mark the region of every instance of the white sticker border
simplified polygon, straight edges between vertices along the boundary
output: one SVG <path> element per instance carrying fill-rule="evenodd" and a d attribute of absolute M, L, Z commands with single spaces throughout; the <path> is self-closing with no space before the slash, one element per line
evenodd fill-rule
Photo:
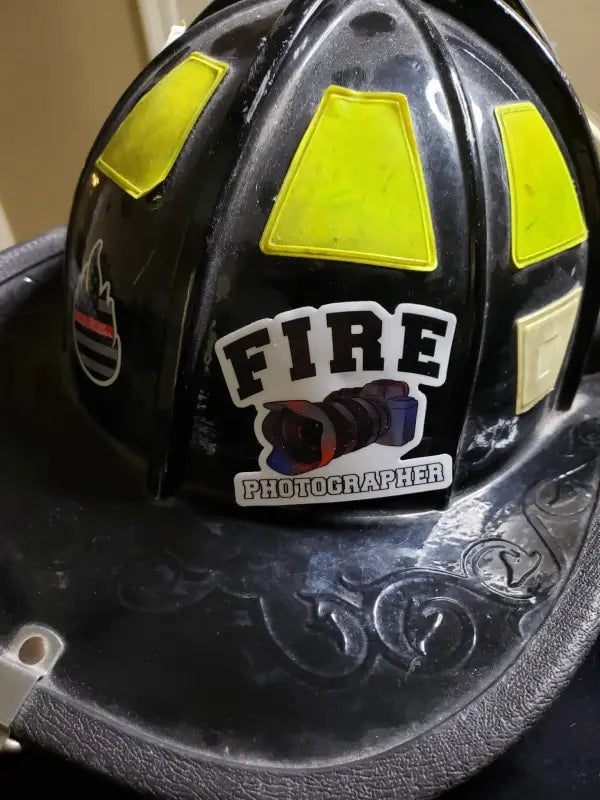
<path fill-rule="evenodd" d="M 306 307 L 290 310 L 274 317 L 258 320 L 219 339 L 214 346 L 233 403 L 239 408 L 256 407 L 254 431 L 261 448 L 258 472 L 238 473 L 234 480 L 236 503 L 243 507 L 299 505 L 348 502 L 428 492 L 447 488 L 453 483 L 453 459 L 448 453 L 408 460 L 400 457 L 417 446 L 422 440 L 427 409 L 427 396 L 419 389 L 421 385 L 439 387 L 445 385 L 457 321 L 455 314 L 428 306 L 402 302 L 392 314 L 373 300 L 330 304 L 318 308 Z M 375 444 L 336 459 L 325 466 L 297 476 L 283 475 L 270 468 L 266 462 L 273 449 L 263 434 L 263 423 L 269 412 L 264 404 L 298 397 L 311 402 L 320 402 L 333 391 L 383 379 L 406 381 L 410 387 L 410 393 L 419 403 L 414 437 L 402 447 Z M 316 368 L 316 376 L 293 382 L 293 392 L 289 381 L 280 379 L 291 366 L 291 360 L 279 360 L 265 369 L 253 374 L 263 385 L 263 389 L 244 399 L 239 397 L 237 376 L 224 351 L 229 344 L 266 328 L 269 333 L 269 344 L 258 350 L 286 352 L 287 341 L 282 332 L 284 322 L 308 316 L 311 321 L 309 338 Z M 383 322 L 383 331 L 380 341 L 385 365 L 383 370 L 357 370 L 333 375 L 328 367 L 334 352 L 323 344 L 331 345 L 332 335 L 325 322 L 329 313 L 355 311 L 373 311 Z M 407 312 L 447 322 L 447 329 L 444 338 L 428 332 L 424 338 L 435 340 L 435 357 L 418 357 L 421 362 L 435 361 L 440 367 L 437 377 L 400 371 L 391 367 L 404 353 L 404 330 L 401 316 Z M 370 485 L 371 489 L 345 492 L 348 481 L 357 476 Z M 322 493 L 320 478 L 335 480 L 335 493 Z M 259 497 L 249 497 L 248 482 L 259 482 Z M 277 481 L 279 496 L 270 497 L 272 483 L 265 487 L 261 481 Z M 264 379 L 274 372 L 279 374 L 265 390 Z M 436 479 L 429 482 L 424 481 L 423 467 Z M 400 470 L 398 479 L 392 482 L 390 472 Z M 281 390 L 274 390 L 273 383 L 283 383 Z M 410 470 L 413 474 L 410 480 L 402 470 Z M 375 489 L 378 484 L 387 487 Z M 257 349 L 248 351 L 251 356 Z"/>

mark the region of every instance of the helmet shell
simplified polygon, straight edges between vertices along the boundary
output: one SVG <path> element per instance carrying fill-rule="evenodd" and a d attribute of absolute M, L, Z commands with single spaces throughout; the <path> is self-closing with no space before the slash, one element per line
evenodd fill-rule
<path fill-rule="evenodd" d="M 268 455 L 262 423 L 268 402 L 321 402 L 333 385 L 303 386 L 303 397 L 270 396 L 255 404 L 238 402 L 226 378 L 227 359 L 218 343 L 231 342 L 236 332 L 261 329 L 301 310 L 369 308 L 383 320 L 382 374 L 359 368 L 365 386 L 377 378 L 402 380 L 388 354 L 403 355 L 388 321 L 399 309 L 426 308 L 455 320 L 443 382 L 412 383 L 424 412 L 411 442 L 410 459 L 449 458 L 451 476 L 438 490 L 387 499 L 376 493 L 373 501 L 399 510 L 447 504 L 452 492 L 471 486 L 529 446 L 557 406 L 569 404 L 581 372 L 584 334 L 599 304 L 588 292 L 574 304 L 554 385 L 528 409 L 519 408 L 519 323 L 589 287 L 588 266 L 598 210 L 589 203 L 597 168 L 580 109 L 542 41 L 522 19 L 495 2 L 487 10 L 531 50 L 526 57 L 500 51 L 489 21 L 458 3 L 375 0 L 282 3 L 244 1 L 202 20 L 154 60 L 122 98 L 94 144 L 76 194 L 68 237 L 68 345 L 77 394 L 92 416 L 115 438 L 147 462 L 152 489 L 159 494 L 186 482 L 203 493 L 234 501 L 236 476 L 252 474 Z M 395 268 L 348 256 L 268 250 L 267 231 L 305 138 L 330 92 L 338 98 L 405 97 L 424 183 L 435 255 L 427 269 Z M 142 196 L 134 197 L 101 168 L 102 155 L 141 99 L 195 52 L 226 66 L 226 72 L 190 130 L 166 178 Z M 514 251 L 514 201 L 508 152 L 498 110 L 531 107 L 553 140 L 569 176 L 585 234 L 520 269 Z M 93 381 L 83 368 L 73 315 L 84 274 L 94 258 L 105 289 L 103 306 L 112 301 L 120 347 L 118 377 Z M 386 226 L 401 225 L 412 209 L 392 194 L 388 206 L 380 194 L 364 201 L 367 209 L 377 204 Z M 344 432 L 349 423 L 332 421 L 333 453 L 348 458 L 348 440 L 364 444 L 349 456 L 361 459 L 373 442 Z M 311 342 L 319 376 L 329 354 L 328 330 L 315 318 Z M 261 344 L 244 351 L 264 355 L 263 375 L 289 367 L 290 355 L 283 347 L 268 353 Z M 421 354 L 412 352 L 412 368 L 429 360 L 426 331 Z M 325 190 L 327 178 L 313 187 L 317 207 Z M 561 102 L 576 112 L 576 121 L 567 125 Z M 348 373 L 339 389 L 361 384 Z M 400 443 L 387 427 L 387 441 Z"/>

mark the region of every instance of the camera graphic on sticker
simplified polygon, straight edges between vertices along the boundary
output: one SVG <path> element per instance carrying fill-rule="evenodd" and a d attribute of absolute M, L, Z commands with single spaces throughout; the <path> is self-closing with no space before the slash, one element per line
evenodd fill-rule
<path fill-rule="evenodd" d="M 335 459 L 375 444 L 396 447 L 404 446 L 414 438 L 419 404 L 417 400 L 409 395 L 409 385 L 403 381 L 379 380 L 358 388 L 346 388 L 332 393 L 319 403 L 297 400 L 268 403 L 264 406 L 269 412 L 263 422 L 263 435 L 274 449 L 267 459 L 269 467 L 280 474 L 293 476 L 312 471 L 325 466 Z"/>

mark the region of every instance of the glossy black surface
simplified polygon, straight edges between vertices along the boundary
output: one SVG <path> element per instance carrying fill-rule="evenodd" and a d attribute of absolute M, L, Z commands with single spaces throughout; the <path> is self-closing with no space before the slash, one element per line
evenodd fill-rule
<path fill-rule="evenodd" d="M 122 100 L 96 142 L 76 196 L 68 246 L 68 276 L 72 288 L 88 251 L 100 236 L 104 241 L 104 273 L 113 286 L 124 356 L 121 378 L 108 390 L 96 388 L 74 368 L 78 392 L 93 417 L 147 462 L 152 493 L 167 494 L 186 482 L 207 496 L 231 503 L 234 474 L 255 469 L 260 449 L 253 430 L 255 411 L 234 407 L 213 350 L 216 339 L 256 320 L 273 317 L 292 308 L 372 299 L 392 312 L 401 301 L 423 303 L 455 313 L 459 319 L 446 386 L 430 391 L 424 439 L 411 455 L 450 453 L 456 460 L 454 492 L 473 487 L 526 448 L 559 399 L 566 408 L 576 388 L 600 299 L 593 264 L 599 218 L 597 161 L 580 109 L 549 51 L 520 15 L 494 0 L 481 4 L 384 0 L 336 0 L 254 3 L 247 0 L 206 15 L 153 63 Z M 257 245 L 290 162 L 326 88 L 333 83 L 359 90 L 403 92 L 408 98 L 429 192 L 440 262 L 434 273 L 419 273 L 337 262 L 265 256 Z M 545 116 L 576 176 L 591 233 L 590 242 L 523 270 L 515 270 L 510 256 L 510 219 L 506 169 L 494 112 L 499 104 L 532 100 Z M 128 110 L 153 83 L 194 48 L 228 62 L 231 71 L 199 120 L 171 176 L 154 196 L 137 202 L 103 177 L 95 188 L 89 184 L 93 161 Z M 554 394 L 525 414 L 515 415 L 516 377 L 515 320 L 559 298 L 583 282 L 589 286 L 576 341 Z M 349 518 L 384 509 L 403 512 L 446 506 L 451 493 L 438 491 L 420 498 L 398 498 L 318 512 L 322 522 L 336 514 Z"/>
<path fill-rule="evenodd" d="M 255 55 L 256 40 L 267 31 L 282 3 L 264 2 L 237 23 L 212 26 L 200 49 L 218 59 L 226 59 L 230 69 L 219 89 L 219 102 L 211 103 L 202 116 L 203 124 L 194 128 L 175 167 L 164 184 L 142 200 L 135 200 L 95 169 L 95 161 L 122 118 L 149 87 L 197 47 L 197 34 L 187 34 L 176 46 L 168 48 L 154 60 L 104 126 L 90 154 L 75 195 L 73 219 L 68 242 L 69 261 L 67 279 L 70 299 L 76 285 L 81 257 L 91 241 L 103 240 L 102 262 L 105 280 L 111 283 L 124 355 L 119 379 L 107 394 L 90 382 L 75 363 L 74 375 L 83 400 L 92 406 L 100 422 L 131 449 L 151 459 L 161 437 L 157 431 L 163 424 L 163 414 L 169 410 L 173 369 L 191 276 L 197 267 L 213 209 L 223 181 L 227 158 L 215 152 L 227 110 Z"/>
<path fill-rule="evenodd" d="M 598 159 L 585 112 L 556 56 L 535 25 L 533 28 L 526 19 L 531 15 L 521 0 L 506 3 L 501 0 L 486 0 L 480 3 L 467 0 L 430 0 L 430 4 L 452 15 L 482 37 L 508 61 L 535 90 L 548 114 L 560 131 L 574 169 L 589 229 L 588 250 L 589 265 L 595 263 L 600 255 L 600 194 L 598 190 L 600 171 Z M 557 401 L 558 408 L 568 408 L 576 394 L 598 318 L 600 291 L 600 277 L 594 268 L 586 271 L 586 292 L 572 350 Z"/>
<path fill-rule="evenodd" d="M 154 61 L 122 99 L 94 146 L 77 191 L 66 252 L 67 302 L 58 252 L 50 261 L 28 254 L 0 287 L 0 356 L 7 390 L 0 394 L 0 647 L 26 621 L 55 627 L 68 646 L 50 681 L 37 688 L 15 725 L 17 732 L 165 798 L 282 796 L 326 798 L 337 792 L 368 798 L 422 798 L 461 779 L 512 741 L 560 689 L 597 631 L 599 587 L 596 553 L 600 475 L 600 376 L 586 376 L 571 408 L 563 412 L 576 390 L 600 299 L 594 269 L 598 235 L 597 163 L 582 114 L 550 53 L 523 19 L 500 2 L 361 0 L 245 0 L 202 19 Z M 453 492 L 352 508 L 262 513 L 238 509 L 232 502 L 232 477 L 257 463 L 252 414 L 233 407 L 213 355 L 216 337 L 291 308 L 354 300 L 376 301 L 389 310 L 408 300 L 451 311 L 459 320 L 447 386 L 432 392 L 421 453 L 446 451 L 459 459 Z M 323 90 L 333 82 L 355 89 L 403 92 L 408 95 L 431 202 L 441 266 L 431 274 L 264 256 L 257 245 L 279 187 Z M 494 112 L 497 105 L 529 99 L 541 109 L 573 171 L 591 233 L 588 243 L 517 273 L 510 260 L 506 177 Z M 103 176 L 92 176 L 95 159 L 128 110 L 157 79 L 196 48 L 226 61 L 231 69 L 195 128 L 168 180 L 145 200 L 133 201 Z M 579 330 L 554 394 L 530 412 L 515 418 L 515 319 L 550 303 L 584 282 L 587 290 Z M 102 274 L 111 284 L 124 356 L 119 382 L 102 390 L 86 381 L 72 356 L 72 295 L 85 259 L 97 240 L 103 239 Z"/>
<path fill-rule="evenodd" d="M 3 296 L 2 362 L 11 388 L 0 400 L 4 459 L 1 464 L 0 500 L 4 522 L 0 543 L 0 631 L 4 637 L 25 621 L 38 620 L 57 629 L 69 646 L 54 675 L 54 685 L 82 703 L 128 718 L 129 723 L 192 748 L 201 757 L 220 758 L 231 764 L 325 765 L 389 750 L 435 726 L 493 683 L 528 643 L 556 602 L 583 541 L 597 496 L 599 477 L 598 378 L 587 378 L 574 411 L 558 419 L 553 433 L 486 488 L 455 501 L 448 511 L 367 519 L 339 529 L 271 524 L 180 500 L 153 503 L 144 498 L 144 470 L 107 439 L 63 389 L 60 355 L 61 287 L 57 268 L 43 280 L 39 268 L 6 285 Z"/>

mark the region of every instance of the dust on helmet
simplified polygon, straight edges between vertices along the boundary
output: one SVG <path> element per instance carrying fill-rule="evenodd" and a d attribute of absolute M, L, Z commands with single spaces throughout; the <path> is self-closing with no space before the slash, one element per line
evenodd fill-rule
<path fill-rule="evenodd" d="M 480 767 L 523 731 L 568 679 L 597 631 L 600 571 L 595 554 L 599 430 L 598 375 L 584 373 L 598 313 L 598 163 L 584 114 L 547 43 L 521 3 L 400 0 L 244 0 L 204 16 L 153 61 L 120 100 L 94 144 L 76 192 L 65 250 L 67 300 L 56 277 L 33 295 L 4 351 L 16 380 L 7 408 L 14 465 L 1 499 L 13 531 L 10 586 L 34 586 L 27 617 L 48 623 L 68 640 L 47 713 L 27 719 L 27 729 L 42 743 L 49 741 L 44 720 L 57 718 L 64 749 L 85 762 L 66 732 L 74 723 L 110 743 L 93 757 L 97 769 L 124 775 L 111 740 L 117 730 L 128 742 L 127 782 L 164 796 L 417 797 L 429 797 Z M 54 390 L 34 395 L 26 427 L 18 401 L 34 378 Z M 36 362 L 18 355 L 43 339 L 53 343 Z M 52 518 L 53 540 L 41 533 Z"/>
<path fill-rule="evenodd" d="M 70 351 L 79 396 L 93 418 L 147 463 L 151 487 L 159 494 L 185 483 L 234 505 L 281 506 L 350 502 L 391 511 L 440 507 L 530 448 L 555 410 L 571 406 L 599 301 L 587 288 L 595 184 L 578 146 L 585 131 L 564 83 L 537 78 L 543 68 L 556 75 L 540 44 L 507 58 L 481 21 L 473 28 L 446 9 L 416 5 L 292 4 L 274 24 L 282 4 L 262 3 L 249 10 L 242 4 L 200 25 L 153 63 L 118 105 L 96 143 L 76 194 L 68 247 Z"/>

